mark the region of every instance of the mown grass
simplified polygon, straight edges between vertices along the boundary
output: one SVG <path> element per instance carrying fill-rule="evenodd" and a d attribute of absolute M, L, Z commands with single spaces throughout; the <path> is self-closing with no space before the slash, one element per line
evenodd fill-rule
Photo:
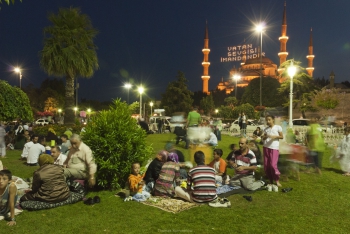
<path fill-rule="evenodd" d="M 9 228 L 4 221 L 0 222 L 0 233 L 170 233 L 297 233 L 349 233 L 350 187 L 350 178 L 341 176 L 338 164 L 330 165 L 328 159 L 331 152 L 327 152 L 324 157 L 323 164 L 324 168 L 322 176 L 300 173 L 301 181 L 290 180 L 282 183 L 284 187 L 292 187 L 293 191 L 287 193 L 262 191 L 251 194 L 254 202 L 248 202 L 240 195 L 235 195 L 228 197 L 232 204 L 232 208 L 213 208 L 205 205 L 175 214 L 169 213 L 162 210 L 135 202 L 125 202 L 121 199 L 114 196 L 115 192 L 109 191 L 93 192 L 88 194 L 89 197 L 98 194 L 101 198 L 102 203 L 91 206 L 85 206 L 82 202 L 53 209 L 31 212 L 25 211 L 17 217 L 17 225 Z M 3 164 L 11 170 L 16 175 L 24 178 L 31 176 L 36 167 L 27 167 L 19 159 L 21 151 L 8 151 L 8 157 L 3 160 Z M 155 152 L 163 148 L 168 141 L 174 140 L 175 136 L 171 134 L 154 135 L 147 136 L 147 140 L 153 147 Z M 238 138 L 223 135 L 219 147 L 223 149 L 225 157 L 229 152 L 229 144 L 238 142 Z M 187 159 L 189 159 L 189 151 L 183 149 L 181 144 L 178 148 L 183 151 Z"/>

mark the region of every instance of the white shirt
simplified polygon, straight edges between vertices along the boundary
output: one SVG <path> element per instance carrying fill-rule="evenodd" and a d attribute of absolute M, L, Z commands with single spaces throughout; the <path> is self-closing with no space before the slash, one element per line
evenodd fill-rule
<path fill-rule="evenodd" d="M 211 145 L 215 146 L 219 143 L 218 142 L 216 135 L 212 132 L 210 134 L 210 138 L 206 143 L 210 144 Z"/>
<path fill-rule="evenodd" d="M 271 139 L 270 136 L 279 136 L 279 132 L 280 134 L 282 131 L 282 127 L 278 125 L 274 125 L 272 128 L 270 127 L 265 128 L 263 133 L 267 135 L 267 139 L 264 142 L 264 147 L 266 147 L 272 149 L 279 150 L 279 139 Z"/>
<path fill-rule="evenodd" d="M 34 164 L 34 163 L 38 163 L 38 159 L 40 155 L 41 154 L 45 152 L 45 147 L 39 143 L 35 143 L 37 144 L 34 144 L 30 147 L 29 152 L 27 159 L 27 163 Z"/>
<path fill-rule="evenodd" d="M 246 115 L 244 115 L 240 118 L 242 118 L 242 123 L 246 123 Z"/>
<path fill-rule="evenodd" d="M 24 146 L 21 156 L 23 158 L 27 158 L 29 153 L 29 149 L 30 149 L 32 145 L 33 145 L 35 144 L 31 141 L 29 142 L 27 142 Z"/>
<path fill-rule="evenodd" d="M 61 153 L 55 161 L 54 164 L 59 165 L 63 165 L 67 157 L 67 156 Z"/>

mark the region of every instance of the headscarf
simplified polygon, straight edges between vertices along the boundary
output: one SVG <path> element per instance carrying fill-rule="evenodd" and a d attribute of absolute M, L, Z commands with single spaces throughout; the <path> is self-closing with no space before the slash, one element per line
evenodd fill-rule
<path fill-rule="evenodd" d="M 54 160 L 52 156 L 47 154 L 41 154 L 39 157 L 38 161 L 40 166 L 43 166 L 45 164 L 53 164 L 54 162 Z"/>
<path fill-rule="evenodd" d="M 173 149 L 173 144 L 171 143 L 167 143 L 165 146 L 165 150 L 169 152 L 169 151 Z"/>
<path fill-rule="evenodd" d="M 163 162 L 166 162 L 167 161 L 168 153 L 168 152 L 164 150 L 160 150 L 158 153 L 158 155 L 162 156 L 161 157 L 161 161 Z"/>
<path fill-rule="evenodd" d="M 168 156 L 168 161 L 170 161 L 178 163 L 179 162 L 178 155 L 177 154 L 172 152 L 173 153 L 169 153 Z"/>

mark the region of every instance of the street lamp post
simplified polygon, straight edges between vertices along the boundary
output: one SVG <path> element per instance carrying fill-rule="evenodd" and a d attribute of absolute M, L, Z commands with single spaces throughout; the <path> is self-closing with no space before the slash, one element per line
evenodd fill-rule
<path fill-rule="evenodd" d="M 293 59 L 291 63 L 291 64 L 288 68 L 288 74 L 290 77 L 290 97 L 289 114 L 289 127 L 292 128 L 293 126 L 292 118 L 293 98 L 293 78 L 296 72 L 296 68 L 293 64 Z"/>
<path fill-rule="evenodd" d="M 75 117 L 76 117 L 76 113 L 78 109 L 79 108 L 75 107 L 74 108 Z"/>
<path fill-rule="evenodd" d="M 138 91 L 140 95 L 140 109 L 139 118 L 143 117 L 142 116 L 142 94 L 144 91 L 144 89 L 141 85 L 139 88 L 138 86 Z"/>
<path fill-rule="evenodd" d="M 235 98 L 237 98 L 237 80 L 238 80 L 242 77 L 238 74 L 235 74 L 233 77 L 235 81 Z"/>
<path fill-rule="evenodd" d="M 13 70 L 17 73 L 19 73 L 20 83 L 20 90 L 21 88 L 21 84 L 22 76 L 21 69 L 18 67 L 17 67 Z"/>
<path fill-rule="evenodd" d="M 90 119 L 91 109 L 89 107 L 87 110 L 89 119 Z"/>
<path fill-rule="evenodd" d="M 263 23 L 260 23 L 260 24 L 256 26 L 256 31 L 259 32 L 260 32 L 260 56 L 259 54 L 260 58 L 260 106 L 262 106 L 262 36 L 264 29 L 265 28 Z"/>
<path fill-rule="evenodd" d="M 217 109 L 215 109 L 216 117 L 218 117 L 218 114 L 219 110 Z"/>
<path fill-rule="evenodd" d="M 153 102 L 150 102 L 151 112 L 151 116 L 153 116 L 152 110 L 153 104 Z"/>
<path fill-rule="evenodd" d="M 127 90 L 128 94 L 127 92 L 128 95 L 127 96 L 127 102 L 129 105 L 129 91 L 132 86 L 130 83 L 126 83 L 124 86 Z"/>
<path fill-rule="evenodd" d="M 62 109 L 58 109 L 59 115 L 60 118 L 61 116 Z"/>

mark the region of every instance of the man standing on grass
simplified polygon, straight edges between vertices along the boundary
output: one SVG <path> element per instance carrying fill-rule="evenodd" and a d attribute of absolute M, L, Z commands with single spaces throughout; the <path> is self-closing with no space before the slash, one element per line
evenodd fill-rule
<path fill-rule="evenodd" d="M 201 122 L 201 117 L 199 113 L 198 112 L 197 113 L 198 109 L 199 108 L 195 107 L 194 106 L 193 111 L 189 112 L 187 119 L 187 127 L 197 127 Z"/>
<path fill-rule="evenodd" d="M 229 162 L 229 163 L 235 170 L 235 176 L 231 177 L 230 184 L 232 186 L 241 186 L 246 189 L 251 191 L 256 190 L 260 188 L 266 184 L 262 181 L 255 181 L 254 173 L 257 168 L 257 161 L 254 153 L 248 147 L 248 143 L 246 138 L 241 138 L 239 142 L 239 150 L 235 151 L 233 156 Z"/>
<path fill-rule="evenodd" d="M 63 165 L 64 169 L 64 174 L 66 178 L 81 179 L 88 179 L 89 186 L 92 187 L 96 184 L 95 175 L 97 168 L 91 149 L 85 144 L 81 141 L 81 137 L 77 134 L 73 134 L 70 139 L 72 147 L 69 152 L 66 160 Z"/>

